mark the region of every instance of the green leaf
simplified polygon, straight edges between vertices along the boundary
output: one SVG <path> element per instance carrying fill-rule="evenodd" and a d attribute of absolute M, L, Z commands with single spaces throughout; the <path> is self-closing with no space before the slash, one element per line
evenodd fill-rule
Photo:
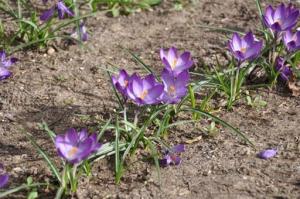
<path fill-rule="evenodd" d="M 28 189 L 41 186 L 47 186 L 50 184 L 46 183 L 33 183 L 35 184 L 28 185 L 24 184 L 18 187 L 11 189 L 8 190 L 3 192 L 0 192 L 0 198 L 5 198 L 6 196 L 6 199 L 8 195 L 18 192 L 25 189 Z"/>
<path fill-rule="evenodd" d="M 47 153 L 42 150 L 42 149 L 36 142 L 33 138 L 31 134 L 27 133 L 25 134 L 28 139 L 29 139 L 32 144 L 36 149 L 39 153 L 45 160 L 48 164 L 48 165 L 58 181 L 61 182 L 61 179 L 58 168 L 55 165 L 50 158 Z"/>
<path fill-rule="evenodd" d="M 216 122 L 217 122 L 226 127 L 232 130 L 231 132 L 234 132 L 234 135 L 237 135 L 243 140 L 247 143 L 251 145 L 253 147 L 255 146 L 246 136 L 237 129 L 232 126 L 226 122 L 219 118 L 211 114 L 204 111 L 199 110 L 191 108 L 186 108 L 179 111 L 186 112 L 195 112 L 199 114 L 207 117 L 210 118 Z"/>

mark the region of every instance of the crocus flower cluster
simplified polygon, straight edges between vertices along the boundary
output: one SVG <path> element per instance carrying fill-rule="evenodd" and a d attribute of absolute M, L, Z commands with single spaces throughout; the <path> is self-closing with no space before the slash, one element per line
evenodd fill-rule
<path fill-rule="evenodd" d="M 8 70 L 9 67 L 17 61 L 17 59 L 13 57 L 14 58 L 7 58 L 6 53 L 4 51 L 0 51 L 0 80 L 2 80 L 6 79 L 10 77 L 12 73 Z"/>
<path fill-rule="evenodd" d="M 258 57 L 261 51 L 263 44 L 263 42 L 256 39 L 252 32 L 248 32 L 244 37 L 240 37 L 237 33 L 234 33 L 231 40 L 229 40 L 228 45 L 229 50 L 238 61 L 240 63 L 241 63 L 247 60 L 251 61 L 252 60 Z"/>
<path fill-rule="evenodd" d="M 181 162 L 181 158 L 177 155 L 180 153 L 184 152 L 185 150 L 185 146 L 182 144 L 178 144 L 180 145 L 176 145 L 169 150 L 165 150 L 164 152 L 164 156 L 163 157 L 160 161 L 160 165 L 164 167 L 171 165 L 179 165 Z"/>
<path fill-rule="evenodd" d="M 116 89 L 123 95 L 125 99 L 129 99 L 138 105 L 148 105 L 161 103 L 174 104 L 180 101 L 182 97 L 186 95 L 188 82 L 189 82 L 189 76 L 188 69 L 193 65 L 193 61 L 191 60 L 191 56 L 189 52 L 185 52 L 179 55 L 176 48 L 174 47 L 167 50 L 161 49 L 160 54 L 162 61 L 165 66 L 161 74 L 161 78 L 163 83 L 158 82 L 152 74 L 142 77 L 135 73 L 130 75 L 124 70 L 120 70 L 119 75 L 117 76 L 112 76 L 112 81 Z"/>
<path fill-rule="evenodd" d="M 1 163 L 0 165 L 0 188 L 2 188 L 6 186 L 8 182 L 9 178 L 9 175 L 5 172 L 4 167 Z"/>
<path fill-rule="evenodd" d="M 97 142 L 97 137 L 96 133 L 93 133 L 93 134 L 89 136 L 86 129 L 84 129 L 79 132 L 78 133 L 75 129 L 71 128 L 63 135 L 57 135 L 55 139 L 55 145 L 57 149 L 59 156 L 60 156 L 65 159 L 70 163 L 74 164 L 79 162 L 85 159 L 93 153 L 97 151 L 98 151 L 101 146 L 101 144 Z"/>
<path fill-rule="evenodd" d="M 64 3 L 63 0 L 58 0 L 57 2 L 56 0 L 54 6 L 42 13 L 41 17 L 40 15 L 40 20 L 44 21 L 48 21 L 54 14 L 57 10 L 59 20 L 60 19 L 63 19 L 66 13 L 69 16 L 74 16 L 73 10 L 72 12 Z M 45 3 L 49 0 L 43 0 L 44 4 Z"/>

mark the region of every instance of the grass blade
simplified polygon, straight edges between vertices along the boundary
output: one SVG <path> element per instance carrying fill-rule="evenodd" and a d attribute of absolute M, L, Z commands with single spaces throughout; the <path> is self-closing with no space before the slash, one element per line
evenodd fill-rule
<path fill-rule="evenodd" d="M 47 186 L 50 184 L 46 183 L 33 183 L 35 184 L 31 184 L 29 185 L 25 184 L 15 188 L 13 188 L 3 192 L 0 192 L 0 198 L 2 198 L 6 197 L 11 194 L 18 192 L 24 189 L 28 189 L 34 187 L 43 186 Z"/>
<path fill-rule="evenodd" d="M 47 153 L 43 151 L 43 150 L 36 142 L 32 137 L 32 135 L 28 133 L 25 134 L 28 139 L 29 139 L 32 144 L 36 149 L 39 153 L 45 160 L 48 164 L 51 170 L 59 182 L 61 182 L 61 179 L 58 168 L 57 168 L 53 162 L 49 157 Z"/>
<path fill-rule="evenodd" d="M 226 122 L 219 118 L 211 114 L 204 111 L 199 110 L 191 108 L 186 108 L 179 111 L 188 112 L 195 112 L 199 114 L 207 117 L 212 119 L 216 122 L 217 122 L 230 129 L 237 135 L 241 138 L 247 143 L 251 145 L 253 147 L 255 146 L 246 136 L 237 129 L 232 126 Z"/>

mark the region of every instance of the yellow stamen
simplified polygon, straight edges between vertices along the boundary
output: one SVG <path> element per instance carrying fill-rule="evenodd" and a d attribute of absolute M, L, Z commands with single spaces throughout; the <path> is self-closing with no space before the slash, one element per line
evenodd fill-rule
<path fill-rule="evenodd" d="M 171 66 L 171 67 L 173 70 L 176 66 L 178 60 L 175 58 L 172 63 Z"/>
<path fill-rule="evenodd" d="M 143 101 L 144 99 L 148 94 L 148 90 L 144 90 L 140 96 L 140 97 Z"/>
<path fill-rule="evenodd" d="M 168 92 L 170 95 L 174 95 L 176 91 L 176 89 L 174 85 L 171 85 L 168 90 Z"/>
<path fill-rule="evenodd" d="M 241 47 L 241 52 L 244 53 L 248 50 L 247 49 L 246 47 L 242 48 Z"/>
<path fill-rule="evenodd" d="M 77 147 L 73 147 L 69 150 L 71 151 L 68 151 L 68 156 L 73 156 L 77 153 L 78 149 Z"/>
<path fill-rule="evenodd" d="M 127 87 L 129 82 L 126 80 L 124 80 L 124 87 Z"/>

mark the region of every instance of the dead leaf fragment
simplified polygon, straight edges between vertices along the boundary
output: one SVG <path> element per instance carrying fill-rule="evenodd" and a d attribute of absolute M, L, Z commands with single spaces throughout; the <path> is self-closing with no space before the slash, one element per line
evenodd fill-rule
<path fill-rule="evenodd" d="M 289 82 L 288 83 L 288 87 L 292 94 L 292 96 L 296 97 L 300 96 L 300 87 L 298 86 L 297 85 L 297 80 L 295 76 L 292 76 Z"/>
<path fill-rule="evenodd" d="M 202 136 L 199 136 L 192 139 L 188 140 L 185 141 L 186 144 L 192 144 L 201 140 L 202 138 Z"/>

